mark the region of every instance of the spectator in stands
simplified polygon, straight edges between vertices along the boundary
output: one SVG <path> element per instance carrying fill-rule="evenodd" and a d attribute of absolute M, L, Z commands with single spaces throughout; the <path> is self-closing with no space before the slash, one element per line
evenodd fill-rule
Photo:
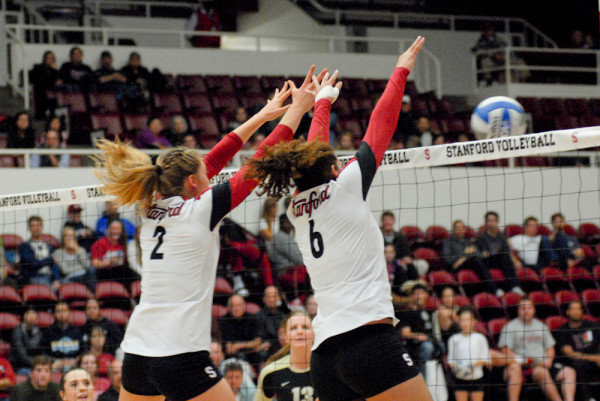
<path fill-rule="evenodd" d="M 99 325 L 93 325 L 90 331 L 89 338 L 89 344 L 87 344 L 87 352 L 94 354 L 98 364 L 98 376 L 107 377 L 110 364 L 114 359 L 114 355 L 108 352 L 106 343 L 107 339 L 107 330 L 103 327 Z M 84 330 L 84 344 L 87 335 Z"/>
<path fill-rule="evenodd" d="M 191 15 L 190 19 L 186 24 L 186 30 L 190 31 L 209 32 L 221 31 L 221 27 L 219 15 L 215 10 L 212 5 L 207 2 L 203 2 Z M 199 47 L 220 48 L 221 39 L 220 36 L 203 36 L 197 35 L 189 37 L 189 39 L 193 47 Z"/>
<path fill-rule="evenodd" d="M 432 317 L 433 333 L 434 337 L 439 344 L 443 344 L 447 348 L 449 338 L 460 331 L 458 324 L 459 320 L 458 312 L 460 308 L 455 302 L 456 298 L 456 294 L 454 288 L 450 287 L 444 287 L 441 293 L 441 305 L 433 312 Z"/>
<path fill-rule="evenodd" d="M 224 372 L 224 376 L 226 380 L 230 386 L 235 396 L 236 401 L 254 401 L 248 394 L 245 398 L 241 393 L 241 389 L 243 385 L 243 373 L 242 366 L 236 362 L 232 362 L 225 365 Z"/>
<path fill-rule="evenodd" d="M 171 118 L 168 131 L 166 133 L 166 138 L 172 146 L 178 146 L 185 145 L 185 140 L 186 136 L 191 134 L 189 131 L 188 124 L 185 118 L 181 115 L 176 115 Z"/>
<path fill-rule="evenodd" d="M 132 282 L 140 279 L 140 276 L 128 266 L 127 255 L 127 235 L 125 231 L 124 225 L 121 220 L 112 220 L 109 225 L 105 237 L 99 239 L 92 245 L 91 252 L 91 259 L 92 265 L 96 270 L 96 276 L 99 281 L 117 281 L 123 283 L 127 289 Z"/>
<path fill-rule="evenodd" d="M 416 124 L 419 135 L 419 146 L 432 146 L 434 143 L 434 141 L 440 134 L 431 130 L 431 123 L 428 117 L 423 116 L 418 119 Z"/>
<path fill-rule="evenodd" d="M 576 237 L 568 235 L 564 232 L 565 219 L 561 213 L 556 213 L 551 216 L 551 219 L 553 230 L 549 238 L 551 242 L 551 246 L 557 257 L 560 268 L 567 272 L 568 267 L 574 266 L 584 260 L 585 254 Z"/>
<path fill-rule="evenodd" d="M 400 319 L 401 336 L 406 343 L 407 349 L 413 359 L 419 362 L 421 373 L 425 376 L 425 362 L 434 359 L 441 350 L 437 344 L 433 335 L 433 329 L 431 317 L 425 306 L 429 297 L 429 293 L 426 287 L 421 284 L 414 285 L 410 292 L 410 303 L 407 310 L 404 310 L 397 313 L 397 318 Z"/>
<path fill-rule="evenodd" d="M 81 331 L 78 328 L 70 324 L 69 320 L 70 316 L 70 309 L 68 303 L 63 301 L 59 301 L 54 308 L 55 323 L 43 332 L 41 345 L 45 352 L 53 358 L 52 371 L 65 372 L 77 365 L 77 357 L 83 346 Z"/>
<path fill-rule="evenodd" d="M 478 277 L 486 286 L 487 292 L 501 296 L 504 294 L 503 290 L 497 288 L 491 276 L 489 271 L 485 266 L 482 257 L 474 243 L 466 238 L 467 228 L 461 220 L 456 220 L 453 224 L 453 230 L 451 236 L 443 242 L 443 252 L 445 261 L 452 271 L 457 271 L 467 269 L 474 271 Z"/>
<path fill-rule="evenodd" d="M 21 277 L 25 284 L 31 283 L 52 285 L 56 290 L 60 285 L 61 274 L 51 255 L 55 249 L 49 244 L 41 240 L 41 236 L 43 229 L 43 221 L 41 217 L 37 216 L 31 216 L 28 220 L 28 225 L 31 236 L 29 240 L 20 244 L 18 249 L 19 259 L 19 268 Z"/>
<path fill-rule="evenodd" d="M 578 49 L 582 49 L 586 48 L 585 45 L 584 36 L 583 31 L 579 29 L 572 30 L 570 42 L 568 47 L 571 48 Z"/>
<path fill-rule="evenodd" d="M 128 240 L 132 239 L 135 235 L 136 227 L 133 223 L 126 219 L 121 217 L 118 212 L 118 204 L 110 201 L 106 201 L 105 205 L 105 209 L 101 217 L 97 220 L 96 225 L 96 232 L 99 237 L 104 236 L 108 227 L 109 223 L 113 220 L 120 220 L 124 224 L 127 235 Z"/>
<path fill-rule="evenodd" d="M 116 350 L 120 345 L 123 338 L 123 334 L 120 328 L 113 322 L 100 314 L 100 305 L 98 300 L 93 298 L 86 301 L 86 316 L 87 320 L 85 324 L 82 328 L 84 343 L 88 345 L 88 349 L 93 349 L 92 336 L 94 327 L 100 327 L 104 329 L 104 333 L 106 338 L 104 348 L 110 354 L 114 355 Z M 96 345 L 96 354 L 97 350 L 98 345 Z"/>
<path fill-rule="evenodd" d="M 64 228 L 69 227 L 75 230 L 75 233 L 78 245 L 83 248 L 88 252 L 89 252 L 93 243 L 96 239 L 94 230 L 83 223 L 81 216 L 82 210 L 81 206 L 77 204 L 73 204 L 68 207 L 67 211 L 68 219 L 64 224 Z"/>
<path fill-rule="evenodd" d="M 10 397 L 10 401 L 55 401 L 59 400 L 59 385 L 51 381 L 51 361 L 49 357 L 45 355 L 39 355 L 34 358 L 32 362 L 32 371 L 28 380 L 17 385 Z"/>
<path fill-rule="evenodd" d="M 108 389 L 98 397 L 98 401 L 118 401 L 119 395 L 120 390 L 122 382 L 122 361 L 114 360 L 109 364 L 108 369 L 108 375 L 110 383 L 110 388 Z"/>
<path fill-rule="evenodd" d="M 60 396 L 59 401 L 71 401 L 86 400 L 94 398 L 95 400 L 95 392 L 93 380 L 88 373 L 88 372 L 81 368 L 74 368 L 65 373 L 61 379 L 59 386 L 60 390 L 59 394 Z"/>
<path fill-rule="evenodd" d="M 69 133 L 66 127 L 65 123 L 64 116 L 59 117 L 57 116 L 51 116 L 46 122 L 45 128 L 45 132 L 51 131 L 55 131 L 59 133 L 60 143 L 60 147 L 65 148 L 67 145 L 67 141 L 69 137 Z M 41 140 L 45 140 L 44 136 Z"/>
<path fill-rule="evenodd" d="M 499 340 L 498 345 L 508 358 L 515 358 L 532 369 L 531 374 L 533 381 L 539 385 L 542 390 L 550 400 L 557 400 L 574 401 L 576 386 L 576 374 L 574 369 L 569 366 L 553 368 L 553 361 L 555 354 L 555 341 L 546 325 L 535 317 L 535 306 L 529 298 L 524 298 L 519 302 L 518 311 L 518 317 L 508 322 L 502 329 Z M 562 383 L 562 398 L 552 378 L 557 381 Z"/>
<path fill-rule="evenodd" d="M 448 364 L 452 370 L 454 375 L 454 387 L 456 401 L 483 401 L 484 393 L 483 367 L 490 363 L 490 351 L 488 342 L 485 336 L 474 331 L 476 320 L 475 314 L 473 310 L 469 308 L 462 308 L 458 313 L 459 319 L 460 333 L 455 334 L 448 340 Z"/>
<path fill-rule="evenodd" d="M 183 140 L 182 146 L 183 146 L 190 149 L 197 149 L 201 148 L 199 146 L 195 135 L 191 133 L 188 133 L 184 135 Z"/>
<path fill-rule="evenodd" d="M 597 387 L 590 385 L 600 382 L 600 327 L 597 323 L 584 319 L 583 315 L 584 313 L 582 304 L 578 301 L 571 301 L 565 313 L 569 320 L 555 332 L 558 355 L 561 355 L 560 361 L 566 365 L 575 369 L 578 383 L 577 394 L 581 395 L 580 399 L 587 400 L 600 398 L 600 392 Z"/>
<path fill-rule="evenodd" d="M 354 144 L 354 138 L 351 132 L 349 131 L 342 131 L 339 136 L 338 145 L 335 150 L 351 151 L 356 150 Z"/>
<path fill-rule="evenodd" d="M 388 273 L 392 287 L 392 295 L 394 305 L 401 307 L 405 306 L 409 300 L 408 295 L 403 289 L 406 282 L 419 280 L 419 275 L 417 270 L 412 263 L 404 263 L 403 261 L 396 258 L 396 250 L 393 244 L 389 243 L 384 245 L 384 255 L 387 263 Z"/>
<path fill-rule="evenodd" d="M 93 72 L 91 68 L 82 62 L 83 58 L 83 51 L 78 47 L 73 47 L 70 51 L 70 61 L 63 64 L 60 69 L 60 78 L 62 79 L 63 83 L 62 87 L 66 90 L 71 91 L 80 91 L 88 89 L 93 80 Z"/>
<path fill-rule="evenodd" d="M 552 248 L 549 238 L 543 235 L 539 234 L 539 227 L 537 218 L 533 217 L 528 217 L 524 222 L 523 234 L 516 235 L 508 239 L 513 253 L 511 253 L 516 268 L 519 269 L 526 267 L 532 268 L 539 273 L 542 268 L 550 266 L 551 262 L 557 258 Z"/>
<path fill-rule="evenodd" d="M 288 289 L 291 287 L 295 288 L 299 285 L 306 285 L 307 276 L 300 250 L 294 238 L 294 228 L 286 214 L 280 214 L 279 221 L 279 229 L 274 235 L 271 241 L 267 242 L 267 248 L 274 272 L 281 285 Z"/>
<path fill-rule="evenodd" d="M 36 144 L 36 134 L 33 127 L 31 126 L 29 114 L 25 111 L 21 111 L 16 114 L 13 119 L 13 122 L 9 125 L 7 135 L 7 148 L 17 148 L 21 149 L 28 148 L 34 148 Z"/>
<path fill-rule="evenodd" d="M 70 159 L 70 154 L 33 154 L 31 157 L 31 167 L 35 168 L 46 167 L 56 167 L 65 168 L 69 167 Z M 56 131 L 50 130 L 45 133 L 45 142 L 38 148 L 43 149 L 49 149 L 56 150 L 62 148 L 61 143 L 60 134 Z"/>
<path fill-rule="evenodd" d="M 128 64 L 121 69 L 120 73 L 126 78 L 126 82 L 128 85 L 135 86 L 142 92 L 146 92 L 148 90 L 149 84 L 151 77 L 150 71 L 145 67 L 141 65 L 141 57 L 139 53 L 135 52 L 131 52 L 129 57 Z"/>
<path fill-rule="evenodd" d="M 440 135 L 435 136 L 433 140 L 433 145 L 442 145 L 446 143 L 446 141 L 443 135 L 440 134 Z"/>
<path fill-rule="evenodd" d="M 511 256 L 511 250 L 507 238 L 500 230 L 498 226 L 499 221 L 499 217 L 497 213 L 493 211 L 488 211 L 485 215 L 485 231 L 479 234 L 476 241 L 476 245 L 479 252 L 482 257 L 487 269 L 497 268 L 502 271 L 504 278 L 504 290 L 514 292 L 520 295 L 525 295 L 525 293 L 519 286 L 518 278 L 515 269 Z"/>
<path fill-rule="evenodd" d="M 70 227 L 64 227 L 62 233 L 62 247 L 53 252 L 52 257 L 59 268 L 63 277 L 62 283 L 78 282 L 84 284 L 93 291 L 96 283 L 96 279 L 95 270 L 91 268 L 89 256 L 86 250 L 78 245 L 76 238 L 75 230 Z"/>
<path fill-rule="evenodd" d="M 272 240 L 274 235 L 278 230 L 277 224 L 278 206 L 277 200 L 272 198 L 267 198 L 263 204 L 259 226 L 259 235 L 267 241 Z"/>
<path fill-rule="evenodd" d="M 247 360 L 254 365 L 258 365 L 260 358 L 259 351 L 263 350 L 259 330 L 258 322 L 255 316 L 249 314 L 246 310 L 246 303 L 243 297 L 239 295 L 233 295 L 228 301 L 228 306 L 229 312 L 223 317 L 219 319 L 219 325 L 222 335 L 223 342 L 225 346 L 225 351 L 227 356 L 237 356 Z"/>
<path fill-rule="evenodd" d="M 29 375 L 34 358 L 42 353 L 41 341 L 42 339 L 42 333 L 40 329 L 37 325 L 38 317 L 38 312 L 34 309 L 29 308 L 24 314 L 22 323 L 14 329 L 12 333 L 11 350 L 11 360 L 16 371 L 19 374 Z"/>
<path fill-rule="evenodd" d="M 408 148 L 408 139 L 414 136 L 418 137 L 419 133 L 416 126 L 414 122 L 415 118 L 412 112 L 412 108 L 411 99 L 409 95 L 404 95 L 402 100 L 402 104 L 401 111 L 395 133 L 394 134 L 392 140 L 397 143 L 403 143 Z"/>
<path fill-rule="evenodd" d="M 408 266 L 411 265 L 417 269 L 418 275 L 424 275 L 428 269 L 423 265 L 419 265 L 419 263 L 414 263 L 415 261 L 412 257 L 412 252 L 409 244 L 405 237 L 401 233 L 394 230 L 395 220 L 395 215 L 389 210 L 383 212 L 381 216 L 381 229 L 383 236 L 385 245 L 390 244 L 394 246 L 396 254 L 395 258 L 397 259 L 399 263 L 406 267 L 406 270 L 413 270 Z M 408 278 L 409 280 L 413 280 L 413 278 Z"/>
<path fill-rule="evenodd" d="M 163 132 L 164 128 L 161 119 L 155 116 L 149 118 L 146 129 L 137 134 L 135 146 L 139 149 L 166 149 L 172 146 L 171 144 Z"/>
<path fill-rule="evenodd" d="M 102 51 L 100 58 L 100 68 L 95 71 L 94 75 L 98 85 L 98 90 L 102 92 L 110 92 L 119 94 L 121 96 L 123 95 L 126 87 L 126 77 L 120 72 L 115 69 L 113 65 L 113 59 L 112 54 L 108 51 Z"/>
<path fill-rule="evenodd" d="M 243 372 L 242 385 L 240 391 L 241 397 L 246 397 L 255 394 L 256 390 L 256 385 L 254 382 L 256 375 L 248 362 L 244 360 L 235 358 L 234 357 L 225 359 L 225 355 L 221 343 L 215 340 L 213 340 L 210 345 L 210 356 L 213 363 L 219 370 L 221 374 L 225 374 L 225 366 L 231 363 L 236 363 L 240 365 Z M 249 400 L 253 400 L 252 396 Z"/>
<path fill-rule="evenodd" d="M 228 131 L 232 131 L 239 127 L 240 126 L 245 122 L 248 120 L 248 114 L 247 110 L 243 107 L 239 107 L 235 109 L 234 118 L 229 121 L 227 129 Z"/>
<path fill-rule="evenodd" d="M 267 357 L 278 351 L 281 347 L 278 340 L 278 329 L 286 317 L 287 310 L 284 309 L 279 291 L 276 286 L 267 286 L 264 291 L 263 300 L 264 306 L 256 316 L 259 328 L 259 336 L 262 341 L 262 347 L 265 351 Z"/>
<path fill-rule="evenodd" d="M 586 33 L 584 37 L 584 48 L 587 49 L 595 49 L 597 48 L 596 43 L 596 41 L 591 33 Z"/>
<path fill-rule="evenodd" d="M 97 359 L 95 355 L 91 353 L 85 353 L 80 356 L 78 366 L 88 372 L 88 373 L 93 381 L 96 395 L 92 400 L 96 400 L 100 394 L 109 389 L 111 385 L 109 380 L 104 377 L 99 377 L 98 372 L 98 363 Z"/>
<path fill-rule="evenodd" d="M 18 287 L 18 283 L 14 275 L 9 271 L 10 263 L 8 259 L 9 257 L 5 251 L 1 236 L 0 238 L 0 284 L 3 285 L 10 286 L 17 289 Z M 11 256 L 14 255 L 11 251 Z"/>
<path fill-rule="evenodd" d="M 317 315 L 318 304 L 313 294 L 311 294 L 306 297 L 305 304 L 305 308 L 306 312 L 311 319 L 315 319 L 313 318 Z M 285 344 L 281 344 L 282 346 Z"/>
<path fill-rule="evenodd" d="M 35 64 L 33 68 L 29 73 L 29 78 L 30 82 L 33 86 L 33 95 L 35 114 L 36 119 L 42 120 L 46 118 L 47 114 L 52 113 L 54 105 L 47 99 L 47 92 L 54 90 L 59 86 L 64 84 L 57 69 L 56 59 L 55 54 L 51 51 L 45 51 L 43 55 L 41 64 Z"/>

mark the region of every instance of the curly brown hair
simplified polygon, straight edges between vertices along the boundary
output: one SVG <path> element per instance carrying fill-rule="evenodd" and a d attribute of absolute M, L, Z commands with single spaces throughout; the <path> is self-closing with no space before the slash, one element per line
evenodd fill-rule
<path fill-rule="evenodd" d="M 330 144 L 319 141 L 306 141 L 302 139 L 288 142 L 282 142 L 270 147 L 265 147 L 265 156 L 248 161 L 249 170 L 245 174 L 245 179 L 254 179 L 259 181 L 258 191 L 259 195 L 265 194 L 271 197 L 281 197 L 290 193 L 290 188 L 296 186 L 298 190 L 303 191 L 332 180 L 331 165 L 335 164 L 337 159 Z"/>

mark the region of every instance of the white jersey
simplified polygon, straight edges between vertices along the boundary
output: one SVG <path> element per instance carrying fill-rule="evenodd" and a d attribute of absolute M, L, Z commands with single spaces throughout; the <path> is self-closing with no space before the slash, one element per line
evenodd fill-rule
<path fill-rule="evenodd" d="M 462 362 L 467 362 L 472 366 L 475 362 L 484 361 L 486 364 L 490 362 L 489 345 L 485 336 L 479 333 L 474 332 L 469 335 L 465 335 L 462 333 L 453 334 L 448 341 L 448 362 L 455 364 L 458 364 Z M 483 366 L 478 366 L 473 369 L 472 376 L 467 380 L 475 380 L 480 379 L 484 376 Z"/>
<path fill-rule="evenodd" d="M 327 338 L 352 330 L 369 322 L 385 318 L 394 318 L 391 291 L 384 255 L 384 243 L 381 231 L 364 199 L 363 184 L 363 175 L 359 161 L 352 161 L 342 171 L 337 179 L 297 194 L 286 212 L 296 231 L 295 237 L 307 268 L 319 307 L 313 322 L 315 335 L 314 350 Z M 370 174 L 374 174 L 376 168 L 371 168 Z"/>
<path fill-rule="evenodd" d="M 131 317 L 121 346 L 126 353 L 152 357 L 170 356 L 183 353 L 208 350 L 210 345 L 211 311 L 215 278 L 219 252 L 219 230 L 218 225 L 210 231 L 214 190 L 209 190 L 200 197 L 186 200 L 178 196 L 157 201 L 142 219 L 142 226 L 140 237 L 143 270 L 141 298 Z"/>

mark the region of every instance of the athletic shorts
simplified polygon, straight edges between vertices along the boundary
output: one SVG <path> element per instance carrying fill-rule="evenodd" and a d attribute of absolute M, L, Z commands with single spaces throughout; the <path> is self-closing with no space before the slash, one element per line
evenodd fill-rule
<path fill-rule="evenodd" d="M 417 361 L 413 361 L 403 346 L 395 329 L 392 325 L 382 324 L 374 324 L 360 327 L 349 332 L 332 337 L 324 341 L 317 349 L 312 352 L 311 361 L 311 381 L 321 401 L 340 401 L 353 400 L 357 398 L 370 398 L 406 381 L 415 377 L 420 373 Z"/>
<path fill-rule="evenodd" d="M 484 391 L 484 386 L 485 382 L 484 378 L 473 380 L 462 380 L 454 377 L 454 391 L 480 392 Z"/>
<path fill-rule="evenodd" d="M 202 394 L 215 385 L 222 379 L 220 372 L 213 364 L 207 351 L 200 351 L 165 357 L 148 357 L 125 353 L 122 370 L 122 384 L 125 390 L 135 395 L 148 396 L 164 395 L 170 401 L 186 401 Z"/>

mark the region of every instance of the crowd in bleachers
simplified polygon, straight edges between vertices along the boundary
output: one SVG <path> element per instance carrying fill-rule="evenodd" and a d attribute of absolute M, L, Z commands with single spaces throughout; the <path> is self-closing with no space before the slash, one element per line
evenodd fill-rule
<path fill-rule="evenodd" d="M 567 223 L 559 212 L 552 217 L 552 229 L 540 224 L 534 217 L 526 219 L 523 225 L 500 226 L 498 213 L 489 212 L 478 231 L 457 220 L 452 229 L 433 225 L 423 232 L 418 226 L 406 226 L 395 232 L 395 215 L 385 211 L 380 217 L 393 300 L 400 323 L 398 332 L 427 377 L 427 362 L 444 362 L 449 389 L 476 392 L 498 388 L 516 400 L 509 384 L 529 378 L 534 382 L 550 372 L 557 382 L 564 382 L 564 375 L 581 374 L 581 366 L 565 363 L 570 354 L 561 348 L 569 338 L 569 323 L 576 332 L 582 320 L 571 318 L 578 313 L 585 319 L 585 328 L 600 339 L 600 288 L 600 229 L 592 223 L 581 223 L 577 229 Z M 2 363 L 11 365 L 18 381 L 25 381 L 35 357 L 42 354 L 52 357 L 50 367 L 56 376 L 74 364 L 83 363 L 97 380 L 97 389 L 108 390 L 107 368 L 113 360 L 121 357 L 118 347 L 129 316 L 141 294 L 140 275 L 142 271 L 135 225 L 120 216 L 114 204 L 108 202 L 94 229 L 81 222 L 81 206 L 70 205 L 60 241 L 43 231 L 43 220 L 34 216 L 28 221 L 31 238 L 25 240 L 5 232 L 1 237 L 6 264 L 0 289 L 0 334 L 2 341 Z M 213 362 L 224 370 L 222 360 L 226 357 L 246 365 L 251 384 L 265 361 L 286 342 L 281 325 L 289 310 L 305 309 L 313 316 L 319 309 L 310 293 L 310 284 L 285 214 L 278 216 L 277 204 L 266 201 L 258 233 L 251 233 L 232 221 L 225 220 L 220 230 L 222 247 L 213 305 Z M 556 345 L 556 365 L 545 366 L 550 371 L 536 371 L 535 355 L 522 351 L 506 351 L 519 345 L 510 342 L 511 331 L 502 327 L 530 307 Z M 469 376 L 457 370 L 461 330 L 467 335 L 472 325 L 486 342 L 491 360 L 480 364 L 485 373 Z M 600 343 L 594 341 L 588 353 L 600 356 Z M 577 391 L 586 393 L 595 389 L 579 385 Z M 587 371 L 586 381 L 600 379 Z M 552 395 L 552 389 L 542 386 L 542 390 Z"/>

